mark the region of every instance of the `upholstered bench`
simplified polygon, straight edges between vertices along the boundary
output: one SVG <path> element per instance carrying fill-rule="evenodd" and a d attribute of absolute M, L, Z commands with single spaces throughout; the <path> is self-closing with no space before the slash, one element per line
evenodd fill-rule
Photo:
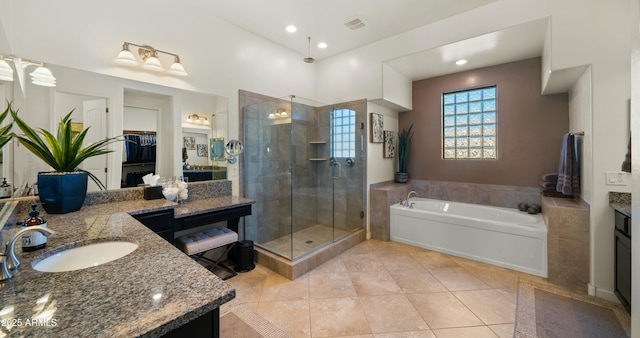
<path fill-rule="evenodd" d="M 208 269 L 212 271 L 218 267 L 232 274 L 232 275 L 222 279 L 227 279 L 238 274 L 233 269 L 229 268 L 221 263 L 225 256 L 238 241 L 238 234 L 235 232 L 225 227 L 216 227 L 176 238 L 176 246 L 186 254 L 190 256 L 196 261 L 203 260 L 212 264 Z M 204 257 L 205 252 L 225 246 L 226 250 L 215 260 Z"/>

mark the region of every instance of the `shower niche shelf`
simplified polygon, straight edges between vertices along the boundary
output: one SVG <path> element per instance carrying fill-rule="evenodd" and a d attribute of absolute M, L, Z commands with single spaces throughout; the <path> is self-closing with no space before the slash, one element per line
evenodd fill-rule
<path fill-rule="evenodd" d="M 316 162 L 323 161 L 327 161 L 328 159 L 324 157 L 320 157 L 322 152 L 321 149 L 324 149 L 324 147 L 318 147 L 320 148 L 315 148 L 316 150 L 316 156 L 319 156 L 317 157 L 313 157 L 309 158 L 309 161 Z M 322 146 L 327 144 L 327 141 L 319 140 L 313 140 L 308 142 L 311 145 L 315 145 Z"/>

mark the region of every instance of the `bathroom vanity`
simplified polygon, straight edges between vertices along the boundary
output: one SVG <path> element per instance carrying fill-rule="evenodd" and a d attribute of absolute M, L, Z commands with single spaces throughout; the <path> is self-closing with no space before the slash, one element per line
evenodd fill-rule
<path fill-rule="evenodd" d="M 615 259 L 615 287 L 614 292 L 616 296 L 629 313 L 631 310 L 631 291 L 632 287 L 631 272 L 631 215 L 631 194 L 627 193 L 609 192 L 610 205 L 614 210 Z"/>
<path fill-rule="evenodd" d="M 57 233 L 49 238 L 46 249 L 24 254 L 17 248 L 22 264 L 11 280 L 0 284 L 2 319 L 0 335 L 7 334 L 19 336 L 57 336 L 110 337 L 207 336 L 216 337 L 219 331 L 219 307 L 235 297 L 235 290 L 168 242 L 175 228 L 162 228 L 162 224 L 171 223 L 179 217 L 178 226 L 190 217 L 213 216 L 219 211 L 250 210 L 251 200 L 227 196 L 184 203 L 180 205 L 163 199 L 153 200 L 138 199 L 84 206 L 80 211 L 61 215 L 46 215 L 48 227 Z M 29 265 L 38 255 L 60 246 L 81 241 L 86 242 L 105 238 L 121 239 L 137 243 L 139 248 L 126 256 L 102 265 L 68 272 L 49 273 L 36 271 Z M 18 227 L 3 230 L 10 236 Z M 23 211 L 19 211 L 17 219 L 21 219 Z M 146 226 L 133 217 L 140 217 Z M 149 228 L 148 223 L 159 226 Z"/>

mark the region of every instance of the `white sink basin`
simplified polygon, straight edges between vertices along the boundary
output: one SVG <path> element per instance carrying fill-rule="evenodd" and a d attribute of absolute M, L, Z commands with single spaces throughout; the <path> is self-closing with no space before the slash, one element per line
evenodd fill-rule
<path fill-rule="evenodd" d="M 32 268 L 39 271 L 46 272 L 60 272 L 78 270 L 96 266 L 110 262 L 127 255 L 135 250 L 139 246 L 137 244 L 121 240 L 96 242 L 89 244 L 73 247 L 48 256 L 41 260 L 34 260 L 34 265 L 32 262 Z"/>

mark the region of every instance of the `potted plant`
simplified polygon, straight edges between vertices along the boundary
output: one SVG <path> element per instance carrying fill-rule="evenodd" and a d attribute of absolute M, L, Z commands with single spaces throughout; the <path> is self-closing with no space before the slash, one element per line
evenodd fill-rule
<path fill-rule="evenodd" d="M 96 176 L 89 172 L 79 168 L 83 161 L 91 157 L 106 154 L 114 151 L 107 148 L 108 145 L 119 140 L 115 137 L 102 139 L 82 148 L 89 127 L 78 133 L 72 133 L 71 118 L 73 110 L 61 119 L 58 125 L 57 136 L 42 128 L 34 129 L 17 116 L 17 110 L 8 107 L 15 123 L 24 135 L 11 134 L 26 148 L 53 168 L 54 172 L 38 172 L 38 183 L 39 197 L 44 209 L 48 213 L 60 214 L 79 210 L 82 206 L 86 197 L 88 176 L 102 189 L 107 189 L 104 185 Z"/>
<path fill-rule="evenodd" d="M 400 183 L 407 183 L 409 176 L 407 169 L 408 162 L 409 156 L 409 148 L 413 135 L 412 128 L 413 124 L 412 123 L 408 129 L 403 128 L 402 132 L 398 133 L 398 172 L 395 173 L 395 182 Z"/>
<path fill-rule="evenodd" d="M 10 123 L 5 126 L 1 127 L 0 128 L 0 148 L 1 148 L 12 139 L 12 135 L 11 130 L 13 123 Z M 8 101 L 7 102 L 7 107 L 4 112 L 3 111 L 0 115 L 0 124 L 1 126 L 5 119 L 8 116 L 10 111 L 11 111 L 11 107 L 12 103 Z"/>

